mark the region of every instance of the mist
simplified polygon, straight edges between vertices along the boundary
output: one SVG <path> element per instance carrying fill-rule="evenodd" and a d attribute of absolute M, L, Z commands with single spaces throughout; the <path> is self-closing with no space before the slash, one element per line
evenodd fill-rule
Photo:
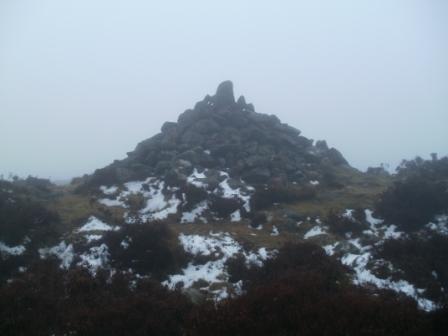
<path fill-rule="evenodd" d="M 0 6 L 0 174 L 34 175 L 54 179 L 64 179 L 85 174 L 124 157 L 139 142 L 156 134 L 165 121 L 176 121 L 178 115 L 208 94 L 213 94 L 218 84 L 228 79 L 233 81 L 236 95 L 244 95 L 247 101 L 254 103 L 257 112 L 277 115 L 283 121 L 301 130 L 303 135 L 316 140 L 323 139 L 341 151 L 351 165 L 361 170 L 384 163 L 394 166 L 402 160 L 437 152 L 440 156 L 448 154 L 448 2 L 441 0 L 347 1 L 230 1 L 213 3 L 209 1 L 79 1 L 73 2 L 52 0 L 36 1 L 3 0 Z"/>

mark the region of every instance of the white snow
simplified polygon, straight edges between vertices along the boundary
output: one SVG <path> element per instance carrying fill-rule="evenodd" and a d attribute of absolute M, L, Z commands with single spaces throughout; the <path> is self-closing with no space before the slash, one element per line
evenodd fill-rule
<path fill-rule="evenodd" d="M 443 235 L 448 235 L 448 215 L 444 214 L 443 215 L 439 215 L 435 217 L 435 222 L 436 223 L 432 222 L 429 223 L 425 226 L 431 230 Z"/>
<path fill-rule="evenodd" d="M 109 253 L 107 245 L 103 244 L 101 245 L 90 248 L 88 252 L 80 255 L 81 260 L 78 264 L 78 266 L 83 266 L 87 268 L 92 274 L 96 274 L 99 267 L 104 268 L 107 266 L 110 254 Z"/>
<path fill-rule="evenodd" d="M 186 251 L 194 255 L 198 255 L 220 257 L 216 260 L 208 261 L 204 264 L 195 265 L 190 262 L 187 267 L 183 269 L 181 274 L 175 274 L 170 276 L 168 280 L 161 283 L 169 288 L 174 289 L 178 283 L 183 283 L 184 288 L 191 287 L 197 280 L 204 280 L 209 284 L 227 282 L 229 276 L 227 272 L 225 264 L 228 259 L 240 253 L 245 257 L 247 265 L 254 265 L 261 266 L 265 260 L 271 257 L 276 252 L 268 252 L 265 248 L 261 248 L 256 252 L 245 252 L 241 245 L 236 241 L 227 233 L 214 233 L 210 232 L 208 236 L 179 234 L 179 238 L 180 242 Z M 211 292 L 216 295 L 215 299 L 223 298 L 219 293 Z"/>
<path fill-rule="evenodd" d="M 269 235 L 274 236 L 278 236 L 279 234 L 278 228 L 274 225 L 273 225 L 271 234 Z"/>
<path fill-rule="evenodd" d="M 152 183 L 150 186 L 150 190 L 144 193 L 144 196 L 149 198 L 148 199 L 145 208 L 144 208 L 139 212 L 143 213 L 154 212 L 159 211 L 167 207 L 167 202 L 165 201 L 165 197 L 163 193 L 164 183 L 165 182 L 161 182 L 154 185 Z"/>
<path fill-rule="evenodd" d="M 392 225 L 387 226 L 384 232 L 384 239 L 397 239 L 403 236 L 404 234 L 403 232 L 397 231 L 397 226 L 392 224 Z"/>
<path fill-rule="evenodd" d="M 258 252 L 259 255 L 262 260 L 266 260 L 271 257 L 271 256 L 266 249 L 266 248 L 263 247 L 259 249 Z M 277 251 L 272 252 L 275 254 L 276 252 Z"/>
<path fill-rule="evenodd" d="M 241 215 L 240 210 L 237 210 L 233 212 L 230 216 L 232 222 L 237 222 L 241 221 Z"/>
<path fill-rule="evenodd" d="M 350 220 L 351 221 L 355 221 L 355 217 L 354 219 L 353 214 L 354 210 L 352 209 L 346 209 L 344 213 L 343 212 L 342 217 Z"/>
<path fill-rule="evenodd" d="M 176 214 L 177 212 L 178 207 L 181 203 L 181 201 L 174 196 L 176 195 L 173 195 L 171 199 L 166 203 L 166 207 L 165 208 L 158 211 L 147 216 L 146 215 L 147 219 L 156 220 L 160 220 L 165 219 L 171 214 Z"/>
<path fill-rule="evenodd" d="M 428 299 L 422 298 L 419 294 L 425 291 L 421 289 L 417 289 L 410 283 L 404 280 L 394 281 L 390 279 L 381 279 L 375 276 L 367 267 L 368 264 L 372 257 L 369 252 L 364 252 L 366 253 L 358 254 L 348 253 L 343 256 L 341 260 L 343 264 L 351 267 L 356 272 L 353 281 L 354 283 L 359 285 L 370 284 L 382 289 L 390 289 L 402 293 L 415 299 L 417 302 L 420 308 L 426 311 L 430 311 L 437 308 L 436 304 Z"/>
<path fill-rule="evenodd" d="M 122 195 L 126 195 L 139 193 L 143 191 L 144 191 L 143 186 L 145 184 L 147 184 L 154 180 L 154 178 L 152 177 L 150 177 L 143 181 L 133 181 L 125 183 L 124 186 L 128 190 L 120 194 Z"/>
<path fill-rule="evenodd" d="M 210 261 L 205 264 L 201 265 L 194 265 L 190 262 L 187 267 L 183 269 L 183 273 L 179 274 L 171 275 L 168 280 L 161 283 L 171 289 L 174 289 L 178 283 L 182 282 L 184 287 L 190 287 L 197 281 L 201 279 L 209 283 L 213 283 L 222 282 L 226 281 L 228 276 L 224 271 L 224 263 L 222 259 L 217 261 Z"/>
<path fill-rule="evenodd" d="M 254 265 L 258 267 L 264 266 L 263 265 L 263 261 L 264 261 L 275 256 L 278 250 L 274 250 L 270 252 L 267 251 L 266 248 L 262 247 L 255 253 L 253 252 L 244 252 L 244 254 L 246 261 L 246 265 L 250 267 Z"/>
<path fill-rule="evenodd" d="M 108 186 L 101 186 L 100 189 L 101 190 L 103 194 L 107 195 L 111 195 L 115 194 L 118 190 L 118 187 L 116 186 L 106 187 Z"/>
<path fill-rule="evenodd" d="M 220 174 L 221 176 L 225 177 L 225 178 L 214 191 L 214 193 L 221 196 L 221 197 L 229 199 L 236 198 L 241 200 L 246 211 L 250 212 L 250 202 L 251 196 L 250 192 L 254 191 L 253 187 L 245 185 L 246 192 L 241 188 L 232 189 L 229 183 L 230 178 L 227 172 L 221 171 Z"/>
<path fill-rule="evenodd" d="M 181 244 L 187 252 L 191 253 L 194 255 L 202 255 L 206 256 L 218 252 L 222 253 L 226 257 L 230 257 L 236 254 L 241 250 L 241 246 L 228 234 L 220 234 L 217 236 L 211 237 L 196 235 L 188 235 L 180 234 L 179 239 Z"/>
<path fill-rule="evenodd" d="M 240 280 L 239 281 L 233 284 L 233 289 L 236 295 L 242 295 L 244 293 L 243 288 L 243 282 L 244 281 Z"/>
<path fill-rule="evenodd" d="M 327 255 L 334 255 L 336 246 L 340 245 L 346 252 L 340 259 L 341 263 L 352 268 L 355 272 L 353 282 L 358 285 L 373 285 L 382 289 L 388 289 L 402 293 L 415 299 L 421 309 L 428 311 L 436 309 L 437 305 L 433 302 L 423 297 L 425 290 L 416 287 L 412 284 L 404 280 L 394 281 L 391 277 L 384 279 L 378 278 L 372 271 L 372 267 L 385 266 L 391 271 L 396 273 L 401 271 L 394 268 L 393 264 L 386 260 L 382 259 L 374 259 L 372 252 L 376 246 L 380 246 L 386 239 L 397 239 L 403 237 L 406 233 L 398 231 L 397 225 L 384 225 L 384 220 L 373 217 L 373 212 L 368 209 L 365 210 L 366 219 L 371 229 L 365 230 L 362 233 L 373 237 L 369 237 L 370 244 L 364 245 L 362 238 L 352 238 L 352 234 L 346 236 L 346 239 L 323 247 Z M 346 209 L 342 216 L 351 220 L 353 219 L 353 209 Z M 306 234 L 313 234 L 319 232 L 319 227 L 314 227 Z M 375 238 L 373 243 L 372 238 Z"/>
<path fill-rule="evenodd" d="M 214 295 L 215 302 L 217 302 L 221 301 L 230 297 L 229 293 L 228 292 L 227 287 L 223 287 L 219 289 L 212 292 Z"/>
<path fill-rule="evenodd" d="M 125 190 L 118 195 L 116 195 L 117 190 L 113 195 L 117 196 L 113 199 L 107 198 L 100 199 L 99 202 L 107 206 L 116 206 L 127 207 L 125 203 L 126 198 L 133 194 L 141 194 L 146 202 L 144 208 L 140 210 L 137 214 L 128 212 L 124 215 L 126 222 L 130 224 L 134 223 L 138 220 L 157 220 L 166 219 L 169 215 L 178 213 L 178 207 L 185 201 L 185 194 L 179 200 L 173 192 L 176 188 L 166 186 L 165 182 L 153 177 L 149 177 L 143 181 L 133 181 L 124 184 Z M 240 188 L 232 189 L 229 184 L 230 179 L 229 174 L 223 171 L 219 171 L 219 173 L 224 179 L 213 192 L 218 195 L 225 198 L 235 198 L 241 200 L 245 209 L 250 212 L 250 198 L 254 188 L 245 184 L 241 181 L 242 185 Z M 181 223 L 191 223 L 200 220 L 206 223 L 206 219 L 202 214 L 209 208 L 207 203 L 202 202 L 191 211 L 182 213 Z M 187 182 L 199 188 L 208 189 L 206 171 L 205 169 L 201 172 L 195 167 L 192 174 L 187 177 Z M 240 220 L 236 211 L 230 219 L 236 221 Z M 213 191 L 207 191 L 209 194 Z"/>
<path fill-rule="evenodd" d="M 102 199 L 98 201 L 107 206 L 116 206 L 127 207 L 123 200 L 134 194 L 141 194 L 146 201 L 145 207 L 138 213 L 145 216 L 142 218 L 148 220 L 159 219 L 165 219 L 170 214 L 177 212 L 177 206 L 182 202 L 173 195 L 167 202 L 163 190 L 175 191 L 175 188 L 166 187 L 164 181 L 160 181 L 154 177 L 149 177 L 143 181 L 132 181 L 124 184 L 125 190 L 120 193 L 115 199 Z"/>
<path fill-rule="evenodd" d="M 144 208 L 139 211 L 137 217 L 143 220 L 155 220 L 166 219 L 171 214 L 177 213 L 177 209 L 181 202 L 175 195 L 173 192 L 177 190 L 177 188 L 166 186 L 164 181 L 160 181 L 154 177 L 149 177 L 143 181 L 135 181 L 124 183 L 126 190 L 120 193 L 115 200 L 108 200 L 104 199 L 99 201 L 102 203 L 109 206 L 121 206 L 126 207 L 123 201 L 128 197 L 134 194 L 140 194 L 146 202 Z M 134 223 L 136 218 L 130 218 L 128 213 L 125 214 L 125 219 L 128 224 Z M 167 200 L 165 195 L 164 190 L 172 193 L 171 198 Z"/>
<path fill-rule="evenodd" d="M 109 207 L 122 207 L 126 208 L 127 207 L 125 203 L 124 202 L 117 199 L 114 199 L 105 198 L 97 200 L 99 203 Z"/>
<path fill-rule="evenodd" d="M 384 222 L 382 219 L 378 219 L 373 217 L 373 211 L 369 210 L 371 209 L 366 209 L 365 211 L 366 221 L 370 224 L 371 228 L 371 229 L 375 230 L 376 229 L 376 225 L 382 224 Z"/>
<path fill-rule="evenodd" d="M 5 244 L 4 242 L 0 241 L 0 253 L 4 256 L 18 256 L 23 254 L 26 250 L 25 246 L 23 245 L 19 245 L 11 247 Z"/>
<path fill-rule="evenodd" d="M 85 237 L 87 241 L 87 243 L 92 243 L 90 242 L 96 241 L 102 238 L 102 235 L 92 234 L 88 235 L 85 235 Z"/>
<path fill-rule="evenodd" d="M 149 190 L 140 189 L 139 192 L 147 199 L 145 208 L 142 209 L 138 212 L 143 220 L 158 220 L 165 219 L 171 214 L 177 213 L 178 206 L 181 204 L 181 201 L 173 194 L 170 199 L 166 201 L 163 191 L 165 189 L 172 191 L 172 189 L 168 187 L 165 188 L 165 183 L 154 178 L 148 178 L 146 181 Z M 136 188 L 137 184 L 131 187 Z"/>
<path fill-rule="evenodd" d="M 347 241 L 358 249 L 362 251 L 367 250 L 365 249 L 370 249 L 370 246 L 363 247 L 361 243 L 360 244 L 360 239 L 358 238 L 354 239 L 350 239 Z"/>
<path fill-rule="evenodd" d="M 181 223 L 192 223 L 199 219 L 204 222 L 206 222 L 206 219 L 200 216 L 204 213 L 203 212 L 207 210 L 208 206 L 208 205 L 207 201 L 203 201 L 198 204 L 194 209 L 189 212 L 183 212 L 181 220 Z"/>
<path fill-rule="evenodd" d="M 319 235 L 326 234 L 326 232 L 319 226 L 314 226 L 314 227 L 310 229 L 306 234 L 305 232 L 304 239 L 308 239 Z"/>
<path fill-rule="evenodd" d="M 334 255 L 335 251 L 335 249 L 339 244 L 339 242 L 335 242 L 335 243 L 323 246 L 324 251 L 325 249 L 326 254 L 330 256 Z"/>
<path fill-rule="evenodd" d="M 60 267 L 64 269 L 68 269 L 73 261 L 74 257 L 74 252 L 73 245 L 71 244 L 67 245 L 65 241 L 62 241 L 59 245 L 49 248 L 45 248 L 39 249 L 39 253 L 41 258 L 45 258 L 51 255 L 55 256 L 61 260 L 61 264 Z"/>
<path fill-rule="evenodd" d="M 78 228 L 78 232 L 101 231 L 109 231 L 116 230 L 119 228 L 117 227 L 113 227 L 100 220 L 94 216 L 90 216 L 88 220 L 85 225 L 83 225 L 79 230 Z"/>
<path fill-rule="evenodd" d="M 126 237 L 125 239 L 121 241 L 120 245 L 124 250 L 125 248 L 125 250 L 129 248 L 130 244 L 132 241 L 132 239 L 130 237 Z"/>
<path fill-rule="evenodd" d="M 310 180 L 309 183 L 314 186 L 316 186 L 320 184 L 319 181 L 315 180 Z"/>
<path fill-rule="evenodd" d="M 206 179 L 205 170 L 201 173 L 200 174 L 196 168 L 195 168 L 193 172 L 190 176 L 187 177 L 187 182 L 199 188 L 207 188 L 207 183 L 205 183 L 204 179 Z"/>

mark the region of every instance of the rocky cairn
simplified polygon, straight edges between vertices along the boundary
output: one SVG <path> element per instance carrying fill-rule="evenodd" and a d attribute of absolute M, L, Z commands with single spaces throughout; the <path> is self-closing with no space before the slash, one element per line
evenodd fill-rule
<path fill-rule="evenodd" d="M 268 185 L 272 183 L 284 183 L 305 184 L 312 180 L 319 180 L 324 173 L 337 166 L 348 164 L 339 151 L 328 147 L 325 141 L 314 141 L 302 136 L 299 130 L 281 122 L 276 116 L 257 113 L 253 105 L 246 103 L 244 96 L 235 101 L 232 81 L 225 81 L 219 85 L 214 96 L 207 95 L 204 99 L 180 115 L 177 122 L 165 122 L 160 133 L 138 144 L 135 150 L 128 153 L 128 157 L 96 171 L 85 179 L 82 189 L 87 190 L 103 185 L 110 185 L 155 176 L 174 186 L 185 181 L 195 168 L 199 171 L 206 169 L 212 173 L 206 174 L 213 180 L 213 170 L 228 172 L 231 177 L 241 179 L 253 185 Z"/>

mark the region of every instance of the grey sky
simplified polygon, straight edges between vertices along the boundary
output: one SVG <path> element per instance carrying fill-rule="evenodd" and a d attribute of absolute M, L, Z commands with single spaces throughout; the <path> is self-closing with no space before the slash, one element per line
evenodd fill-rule
<path fill-rule="evenodd" d="M 165 120 L 175 121 L 179 114 L 209 93 L 213 93 L 220 82 L 229 78 L 234 82 L 236 95 L 243 94 L 258 112 L 276 114 L 281 120 L 302 130 L 303 135 L 313 139 L 324 139 L 342 152 L 353 166 L 361 169 L 384 162 L 395 164 L 402 159 L 437 152 L 441 155 L 448 155 L 448 0 L 256 1 L 124 1 L 0 0 L 0 173 L 13 172 L 23 176 L 29 174 L 60 179 L 88 173 L 126 155 L 140 141 L 157 133 Z"/>

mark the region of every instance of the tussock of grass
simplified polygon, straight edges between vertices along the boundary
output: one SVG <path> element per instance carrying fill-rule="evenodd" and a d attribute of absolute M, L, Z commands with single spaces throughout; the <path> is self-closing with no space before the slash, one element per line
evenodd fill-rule
<path fill-rule="evenodd" d="M 330 210 L 341 211 L 348 208 L 372 208 L 375 202 L 381 194 L 391 185 L 393 178 L 389 176 L 384 176 L 368 175 L 360 172 L 352 168 L 342 168 L 337 171 L 337 179 L 343 183 L 344 187 L 339 189 L 319 189 L 315 198 L 288 205 L 284 207 L 306 216 L 315 216 L 324 217 Z"/>
<path fill-rule="evenodd" d="M 122 221 L 124 210 L 119 208 L 110 208 L 97 203 L 95 200 L 87 196 L 64 192 L 56 201 L 49 205 L 49 207 L 60 215 L 61 221 L 61 232 L 65 232 L 65 230 L 70 229 L 79 224 L 86 219 L 91 216 L 107 217 L 112 222 L 118 222 Z"/>

